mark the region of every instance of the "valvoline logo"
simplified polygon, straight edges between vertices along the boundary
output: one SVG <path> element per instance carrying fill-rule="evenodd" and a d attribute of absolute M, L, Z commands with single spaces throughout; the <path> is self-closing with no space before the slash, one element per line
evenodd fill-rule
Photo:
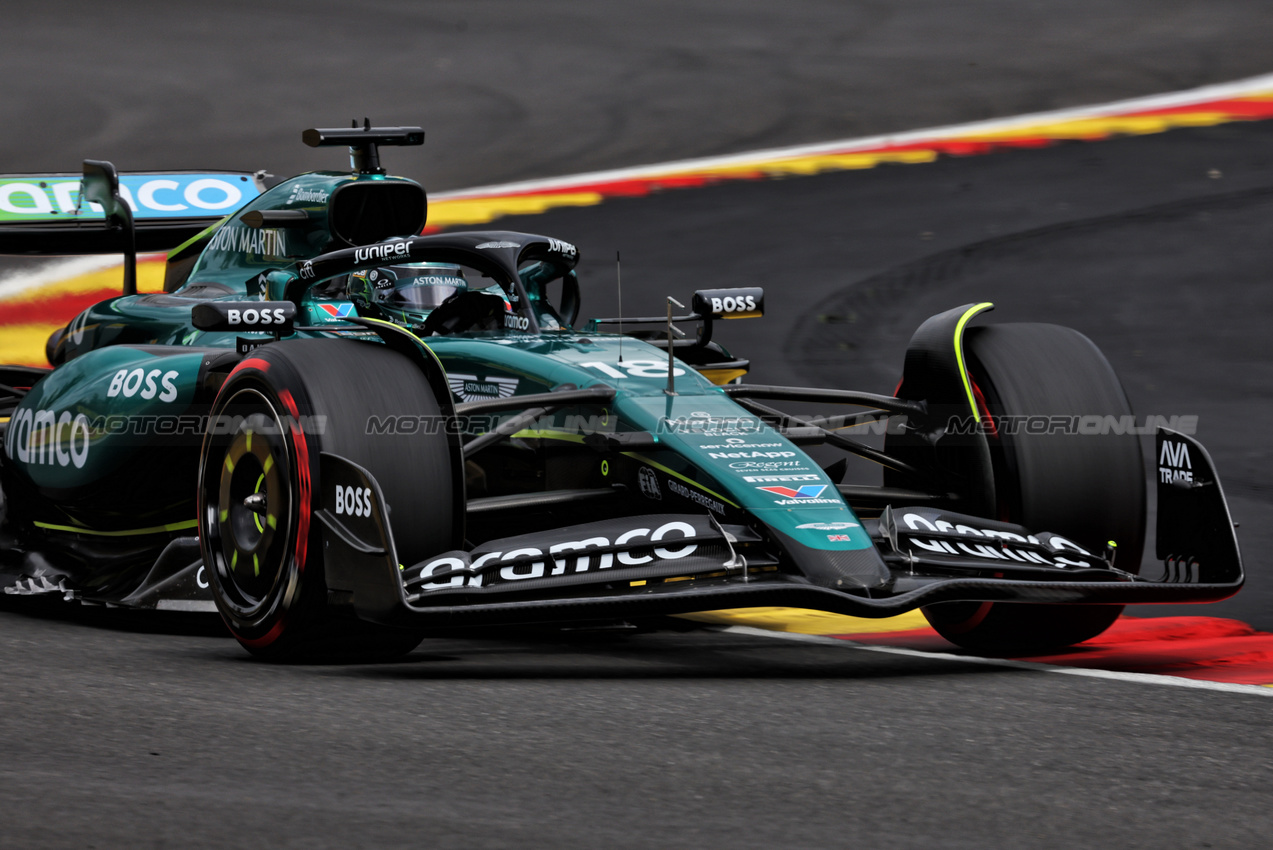
<path fill-rule="evenodd" d="M 826 488 L 826 485 L 804 485 L 795 489 L 789 487 L 775 486 L 760 487 L 756 489 L 775 494 L 786 499 L 814 499 L 819 497 Z"/>
<path fill-rule="evenodd" d="M 353 307 L 352 303 L 329 304 L 331 303 L 322 303 L 318 305 L 329 317 L 336 318 L 344 318 L 351 315 Z"/>

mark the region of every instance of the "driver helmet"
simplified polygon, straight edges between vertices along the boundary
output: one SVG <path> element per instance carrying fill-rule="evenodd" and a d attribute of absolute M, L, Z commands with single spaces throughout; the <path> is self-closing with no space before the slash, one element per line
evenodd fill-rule
<path fill-rule="evenodd" d="M 362 316 L 387 320 L 402 324 L 414 324 L 422 322 L 427 315 L 449 297 L 468 290 L 468 286 L 462 268 L 450 264 L 422 262 L 387 266 L 355 272 L 350 275 L 348 287 L 349 296 Z"/>

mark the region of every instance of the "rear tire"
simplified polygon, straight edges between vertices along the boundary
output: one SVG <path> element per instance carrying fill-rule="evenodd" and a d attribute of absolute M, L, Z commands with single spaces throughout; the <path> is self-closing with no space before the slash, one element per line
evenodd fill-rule
<path fill-rule="evenodd" d="M 453 546 L 452 463 L 444 428 L 428 433 L 367 435 L 369 416 L 440 416 L 440 407 L 423 375 L 408 359 L 381 345 L 350 340 L 297 340 L 257 348 L 234 369 L 217 395 L 201 461 L 198 514 L 201 545 L 218 610 L 236 639 L 254 656 L 270 660 L 386 659 L 407 653 L 420 643 L 420 634 L 368 624 L 328 605 L 324 576 L 322 527 L 313 514 L 321 507 L 320 452 L 336 453 L 369 470 L 376 477 L 393 517 L 394 542 L 401 562 L 412 563 Z"/>
<path fill-rule="evenodd" d="M 1146 483 L 1139 438 L 1133 433 L 1089 433 L 1095 420 L 1078 418 L 1078 433 L 1031 433 L 1030 422 L 1016 419 L 1016 430 L 1004 428 L 990 438 L 999 518 L 1038 531 L 1056 532 L 1099 554 L 1110 540 L 1117 542 L 1116 566 L 1128 572 L 1138 571 L 1145 537 Z M 968 330 L 965 343 L 970 375 L 996 423 L 1003 417 L 1100 417 L 1132 415 L 1130 404 L 1114 370 L 1093 342 L 1073 329 L 1045 324 L 1002 324 Z M 1037 654 L 1075 644 L 1102 634 L 1119 616 L 1123 606 L 956 602 L 922 608 L 930 624 L 946 639 L 970 650 L 1003 655 Z M 1034 420 L 1037 431 L 1044 420 Z"/>

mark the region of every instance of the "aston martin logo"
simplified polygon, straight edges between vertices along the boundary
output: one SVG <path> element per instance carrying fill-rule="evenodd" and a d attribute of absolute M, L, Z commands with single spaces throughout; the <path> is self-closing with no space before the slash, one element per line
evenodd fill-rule
<path fill-rule="evenodd" d="M 465 402 L 503 398 L 508 398 L 514 394 L 519 384 L 518 378 L 500 377 L 492 377 L 481 379 L 474 375 L 455 373 L 448 373 L 447 377 L 448 383 L 453 393 Z"/>

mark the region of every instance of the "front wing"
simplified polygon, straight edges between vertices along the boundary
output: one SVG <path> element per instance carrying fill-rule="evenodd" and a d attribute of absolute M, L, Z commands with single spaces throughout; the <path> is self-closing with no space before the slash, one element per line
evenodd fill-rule
<path fill-rule="evenodd" d="M 1164 562 L 1162 575 L 1143 577 L 1115 565 L 1116 558 L 1090 552 L 1061 537 L 982 519 L 920 508 L 894 508 L 867 524 L 890 578 L 877 587 L 830 587 L 824 573 L 815 582 L 762 529 L 722 524 L 707 515 L 666 514 L 621 518 L 492 541 L 471 550 L 444 553 L 412 566 L 399 564 L 379 485 L 368 471 L 337 455 L 322 455 L 323 507 L 316 516 L 324 526 L 326 577 L 330 601 L 352 607 L 360 618 L 388 625 L 421 628 L 642 618 L 738 607 L 775 606 L 812 609 L 865 618 L 888 617 L 938 602 L 979 601 L 1051 604 L 1115 604 L 1211 602 L 1236 594 L 1244 580 L 1240 554 L 1225 499 L 1206 450 L 1191 438 L 1160 428 L 1156 456 L 1174 461 L 1158 468 L 1158 557 Z M 367 494 L 352 503 L 348 493 Z"/>

